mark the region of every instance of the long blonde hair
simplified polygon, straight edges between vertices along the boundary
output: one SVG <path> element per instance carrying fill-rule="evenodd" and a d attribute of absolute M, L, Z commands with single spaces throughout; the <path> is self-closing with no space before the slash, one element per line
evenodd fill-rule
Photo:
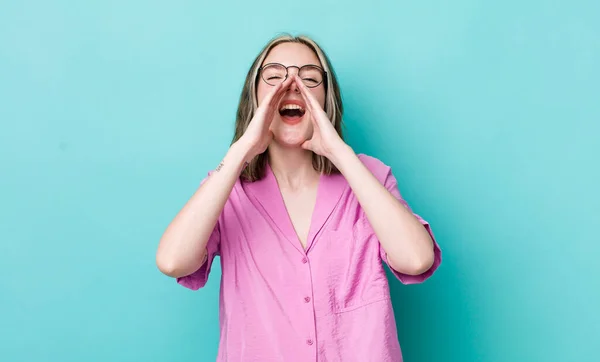
<path fill-rule="evenodd" d="M 242 136 L 253 117 L 258 106 L 258 102 L 256 92 L 259 69 L 271 50 L 276 46 L 283 43 L 297 43 L 305 45 L 314 51 L 326 73 L 326 78 L 323 83 L 325 87 L 326 95 L 324 110 L 339 135 L 343 140 L 342 123 L 343 106 L 340 91 L 334 70 L 327 55 L 315 41 L 306 36 L 295 36 L 284 34 L 274 38 L 267 43 L 255 59 L 247 74 L 240 98 L 236 118 L 234 135 L 232 144 Z M 251 182 L 261 179 L 265 174 L 267 159 L 267 150 L 251 160 L 240 176 L 245 181 Z M 312 163 L 315 170 L 328 175 L 339 172 L 332 162 L 325 157 L 313 153 Z"/>

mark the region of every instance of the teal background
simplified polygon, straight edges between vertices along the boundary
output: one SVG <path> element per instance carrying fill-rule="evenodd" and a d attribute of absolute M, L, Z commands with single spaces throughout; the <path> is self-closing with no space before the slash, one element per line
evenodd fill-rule
<path fill-rule="evenodd" d="M 206 289 L 192 293 L 157 271 L 154 260 L 157 243 L 165 227 L 203 178 L 226 152 L 233 130 L 233 120 L 244 76 L 254 56 L 268 39 L 282 31 L 312 35 L 331 56 L 341 84 L 346 108 L 347 141 L 356 151 L 374 155 L 392 166 L 404 195 L 414 209 L 431 222 L 443 252 L 443 264 L 433 278 L 421 285 L 407 286 L 391 282 L 400 339 L 406 361 L 597 361 L 600 336 L 600 276 L 598 228 L 600 221 L 600 95 L 600 46 L 599 3 L 595 1 L 364 1 L 340 2 L 317 0 L 298 2 L 101 1 L 85 2 L 59 1 L 2 1 L 0 13 L 0 361 L 214 361 L 217 352 L 219 267 L 215 268 Z"/>

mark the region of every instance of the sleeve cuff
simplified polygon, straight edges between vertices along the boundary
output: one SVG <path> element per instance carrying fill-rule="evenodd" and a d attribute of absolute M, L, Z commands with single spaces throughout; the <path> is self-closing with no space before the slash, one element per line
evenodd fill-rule
<path fill-rule="evenodd" d="M 410 275 L 401 273 L 393 269 L 390 265 L 387 254 L 384 249 L 380 246 L 381 259 L 387 264 L 390 270 L 395 277 L 402 283 L 407 285 L 412 284 L 418 284 L 423 282 L 432 276 L 437 269 L 441 263 L 441 250 L 434 236 L 430 226 L 428 222 L 424 220 L 419 216 L 415 214 L 415 215 L 427 230 L 433 242 L 434 254 L 434 261 L 431 267 L 426 271 L 421 274 L 417 275 Z"/>

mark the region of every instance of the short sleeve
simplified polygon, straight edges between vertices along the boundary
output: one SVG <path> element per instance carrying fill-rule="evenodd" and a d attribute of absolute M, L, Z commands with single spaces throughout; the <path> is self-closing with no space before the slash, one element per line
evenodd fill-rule
<path fill-rule="evenodd" d="M 179 284 L 192 290 L 197 290 L 205 286 L 208 280 L 214 258 L 220 253 L 220 244 L 221 240 L 220 225 L 220 218 L 219 218 L 209 238 L 206 249 L 208 250 L 204 262 L 199 269 L 191 274 L 176 279 Z M 207 177 L 199 184 L 201 185 L 206 181 Z"/>
<path fill-rule="evenodd" d="M 427 279 L 432 276 L 441 263 L 441 250 L 436 240 L 429 223 L 419 215 L 413 212 L 411 208 L 403 198 L 398 188 L 397 181 L 389 168 L 388 169 L 384 184 L 385 188 L 399 200 L 404 206 L 409 209 L 425 228 L 428 232 L 433 242 L 434 254 L 434 261 L 431 267 L 423 273 L 419 275 L 410 275 L 401 273 L 393 269 L 389 264 L 387 254 L 380 244 L 380 254 L 382 259 L 388 266 L 394 276 L 404 284 L 415 284 L 424 282 Z"/>
<path fill-rule="evenodd" d="M 219 233 L 218 222 L 209 238 L 207 246 L 207 252 L 206 259 L 199 269 L 189 275 L 177 278 L 177 282 L 181 285 L 192 290 L 197 290 L 205 286 L 208 280 L 208 277 L 210 273 L 212 264 L 215 256 L 219 255 L 220 239 L 220 231 Z"/>

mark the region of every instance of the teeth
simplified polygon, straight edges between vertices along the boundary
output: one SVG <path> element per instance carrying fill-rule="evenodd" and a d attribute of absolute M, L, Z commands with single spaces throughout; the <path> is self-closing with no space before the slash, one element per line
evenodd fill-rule
<path fill-rule="evenodd" d="M 295 104 L 286 104 L 281 107 L 280 110 L 281 111 L 288 109 L 297 109 L 303 111 L 305 110 L 300 106 Z"/>

